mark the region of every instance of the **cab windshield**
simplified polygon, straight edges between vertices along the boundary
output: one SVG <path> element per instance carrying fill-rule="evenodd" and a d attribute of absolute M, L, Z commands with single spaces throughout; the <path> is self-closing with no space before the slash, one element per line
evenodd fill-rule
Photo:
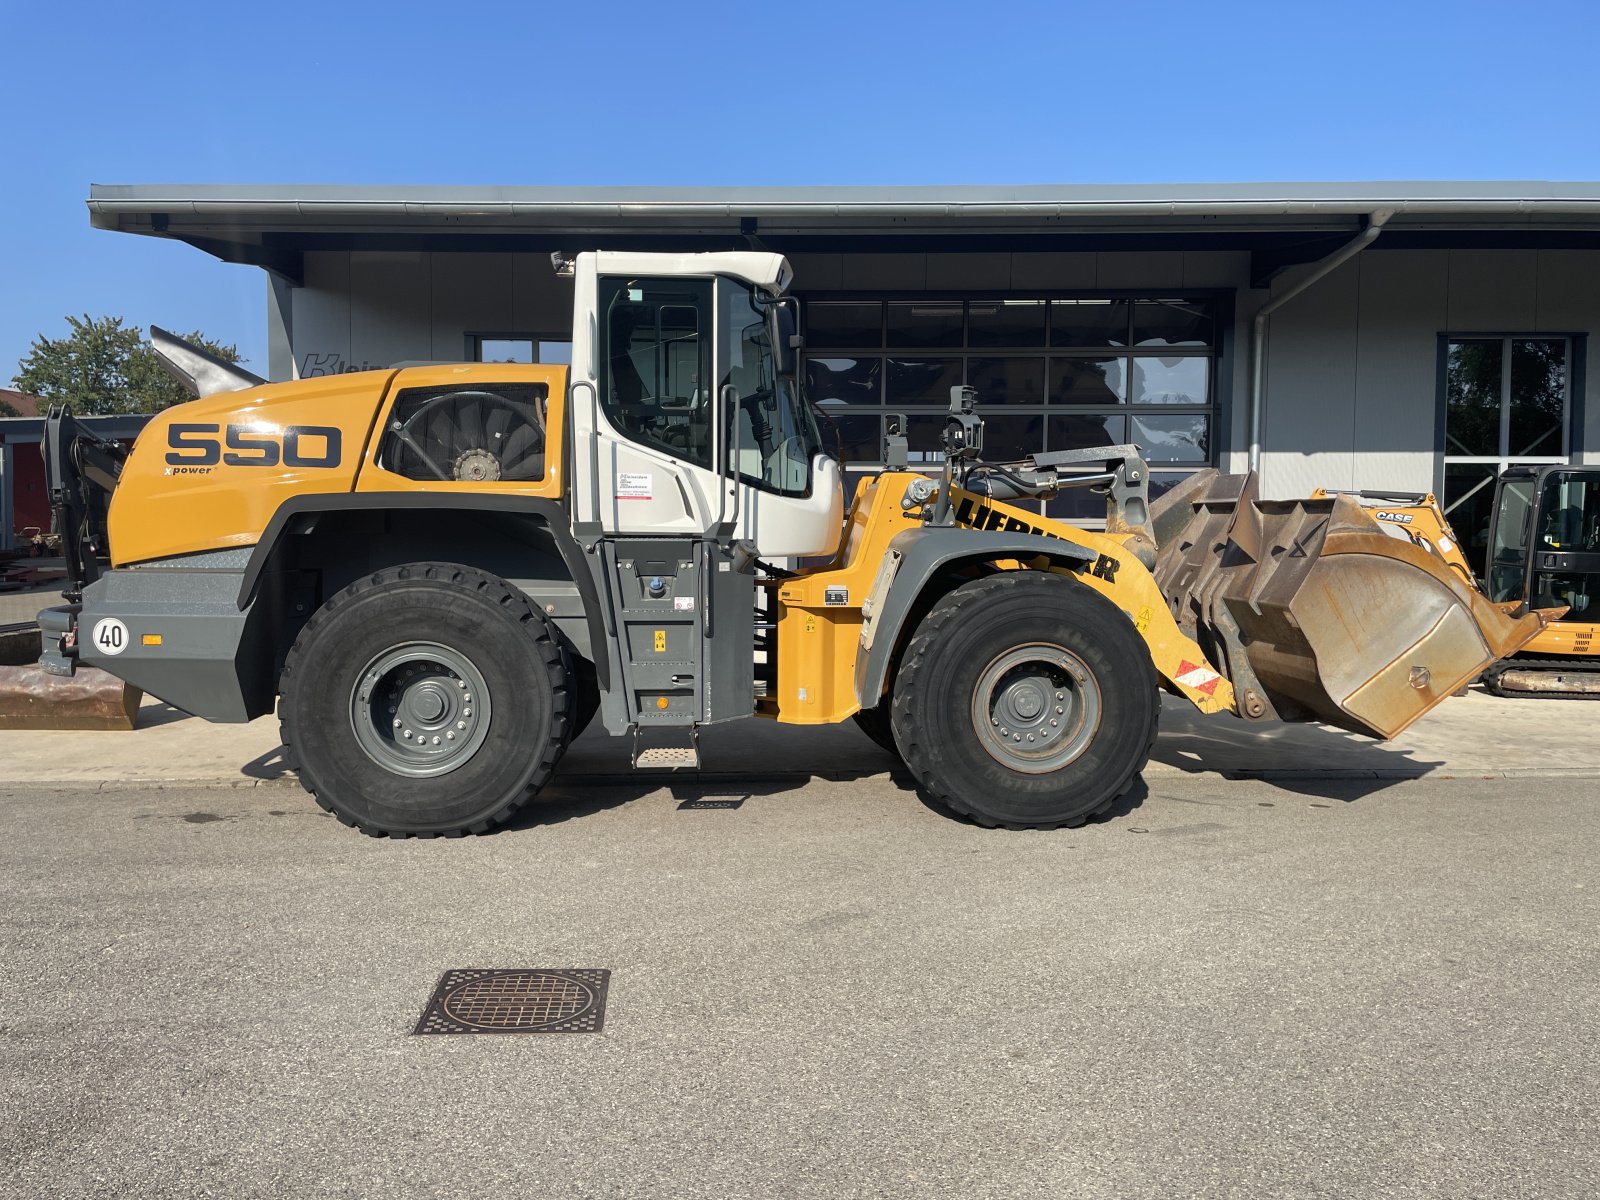
<path fill-rule="evenodd" d="M 787 496 L 803 496 L 810 492 L 813 458 L 822 451 L 822 439 L 813 415 L 798 393 L 797 379 L 777 372 L 772 340 L 773 305 L 757 303 L 752 287 L 726 279 L 720 281 L 724 376 L 721 380 L 727 421 L 724 433 L 731 461 L 736 462 L 742 483 Z"/>

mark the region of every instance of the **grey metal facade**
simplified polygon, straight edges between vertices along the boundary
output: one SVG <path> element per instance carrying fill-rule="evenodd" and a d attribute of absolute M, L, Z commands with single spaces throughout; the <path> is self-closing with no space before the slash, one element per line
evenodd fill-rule
<path fill-rule="evenodd" d="M 1600 319 L 1600 187 L 1594 184 L 1310 183 L 1213 187 L 810 189 L 566 189 L 97 187 L 89 205 L 99 226 L 184 240 L 218 257 L 267 270 L 272 378 L 472 356 L 477 336 L 563 337 L 570 320 L 570 287 L 551 272 L 548 252 L 602 246 L 673 249 L 746 248 L 752 240 L 791 257 L 801 298 L 863 296 L 930 299 L 1215 295 L 1226 318 L 1215 347 L 1208 457 L 1226 469 L 1243 469 L 1247 455 L 1251 323 L 1260 306 L 1304 277 L 1381 213 L 1388 220 L 1375 243 L 1272 315 L 1265 352 L 1261 465 L 1266 496 L 1294 496 L 1317 486 L 1422 491 L 1441 486 L 1445 450 L 1441 392 L 1441 337 L 1549 335 L 1568 340 L 1569 452 L 1574 459 L 1600 462 L 1600 381 L 1585 369 L 1588 342 Z"/>

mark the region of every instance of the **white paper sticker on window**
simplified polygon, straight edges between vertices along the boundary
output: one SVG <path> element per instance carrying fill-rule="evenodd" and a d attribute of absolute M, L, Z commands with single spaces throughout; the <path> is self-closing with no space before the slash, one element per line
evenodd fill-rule
<path fill-rule="evenodd" d="M 647 473 L 619 472 L 616 478 L 616 499 L 639 499 L 648 500 L 652 498 L 653 488 L 653 474 Z"/>

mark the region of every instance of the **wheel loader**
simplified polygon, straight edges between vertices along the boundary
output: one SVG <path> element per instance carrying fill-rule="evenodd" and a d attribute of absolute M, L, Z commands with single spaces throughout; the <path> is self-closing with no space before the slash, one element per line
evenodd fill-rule
<path fill-rule="evenodd" d="M 1390 738 L 1543 626 L 1490 605 L 1432 551 L 1391 537 L 1349 498 L 1258 501 L 1252 477 L 1202 471 L 1150 505 L 1146 465 L 1133 445 L 984 460 L 981 411 L 970 388 L 954 389 L 936 478 L 906 469 L 907 443 L 892 420 L 882 469 L 845 506 L 841 472 L 801 391 L 799 309 L 782 256 L 756 251 L 690 254 L 587 252 L 555 263 L 575 288 L 572 365 L 430 364 L 270 384 L 167 338 L 156 346 L 199 397 L 154 417 L 118 471 L 102 538 L 81 517 L 95 488 L 74 466 L 96 458 L 66 412 L 50 416 L 50 483 L 73 568 L 65 605 L 41 613 L 47 669 L 66 674 L 88 663 L 210 722 L 245 722 L 277 709 L 286 756 L 306 790 L 348 826 L 387 837 L 481 834 L 505 822 L 550 779 L 570 741 L 592 721 L 630 742 L 637 768 L 693 768 L 703 726 L 755 717 L 804 726 L 855 721 L 901 760 L 927 796 L 987 827 L 1071 827 L 1107 810 L 1138 776 L 1152 749 L 1163 690 L 1207 712 L 1255 720 L 1316 718 L 1371 737 Z M 1077 529 L 1024 506 L 1071 487 L 1094 488 L 1106 501 L 1104 530 Z"/>

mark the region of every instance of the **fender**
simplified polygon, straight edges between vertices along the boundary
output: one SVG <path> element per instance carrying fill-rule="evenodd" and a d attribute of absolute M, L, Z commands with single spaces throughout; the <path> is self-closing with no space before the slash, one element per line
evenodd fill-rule
<path fill-rule="evenodd" d="M 317 515 L 330 512 L 418 510 L 422 509 L 497 512 L 536 516 L 546 526 L 582 598 L 596 670 L 601 680 L 609 679 L 609 659 L 603 613 L 591 562 L 571 534 L 569 513 L 558 501 L 506 494 L 422 492 L 362 492 L 296 496 L 284 502 L 274 514 L 250 555 L 236 599 L 241 612 L 251 605 L 263 573 L 283 536 L 308 531 Z"/>
<path fill-rule="evenodd" d="M 861 636 L 862 648 L 856 659 L 856 688 L 858 701 L 864 709 L 876 707 L 884 692 L 891 657 L 915 604 L 937 572 L 957 563 L 1013 558 L 1030 559 L 1043 556 L 1078 569 L 1096 562 L 1097 552 L 1065 539 L 1042 535 L 952 527 L 926 527 L 904 531 L 893 538 L 871 594 Z"/>

